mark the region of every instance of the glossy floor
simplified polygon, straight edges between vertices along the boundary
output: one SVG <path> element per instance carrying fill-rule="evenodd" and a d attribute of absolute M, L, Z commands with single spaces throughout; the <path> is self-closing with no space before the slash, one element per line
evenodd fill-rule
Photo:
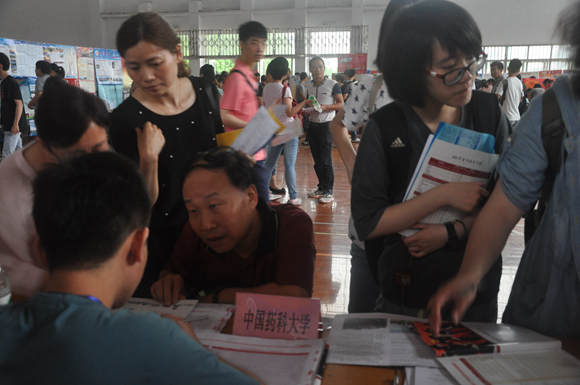
<path fill-rule="evenodd" d="M 350 186 L 344 166 L 336 149 L 333 149 L 333 160 L 335 177 L 334 194 L 335 199 L 332 203 L 322 204 L 316 199 L 308 198 L 307 193 L 317 186 L 318 181 L 313 168 L 313 162 L 309 147 L 300 144 L 296 164 L 297 186 L 298 197 L 302 198 L 303 202 L 301 206 L 313 219 L 315 240 L 317 252 L 314 281 L 314 297 L 321 299 L 323 317 L 347 312 L 348 305 L 350 278 L 350 240 L 347 235 L 348 231 L 348 221 L 350 213 Z M 513 231 L 503 252 L 504 261 L 500 292 L 498 300 L 500 320 L 506 304 L 523 249 L 523 221 Z M 278 171 L 276 179 L 278 186 L 284 186 L 284 169 L 282 156 L 278 163 Z M 284 197 L 279 202 L 285 202 L 288 197 Z"/>

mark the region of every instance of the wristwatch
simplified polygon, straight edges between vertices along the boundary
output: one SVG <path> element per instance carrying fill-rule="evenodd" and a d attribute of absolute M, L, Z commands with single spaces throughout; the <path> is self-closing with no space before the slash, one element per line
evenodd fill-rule
<path fill-rule="evenodd" d="M 447 230 L 448 236 L 448 242 L 446 243 L 446 247 L 451 250 L 455 250 L 459 248 L 460 244 L 456 230 L 453 222 L 449 221 L 450 222 L 445 222 L 444 224 Z"/>

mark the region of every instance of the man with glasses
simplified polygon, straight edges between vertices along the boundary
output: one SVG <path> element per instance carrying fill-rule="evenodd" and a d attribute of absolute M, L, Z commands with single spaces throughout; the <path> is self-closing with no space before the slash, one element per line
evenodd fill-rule
<path fill-rule="evenodd" d="M 38 172 L 53 164 L 81 153 L 103 152 L 109 150 L 107 134 L 110 118 L 105 106 L 99 98 L 67 84 L 56 78 L 51 78 L 45 84 L 44 95 L 39 101 L 35 118 L 38 136 L 36 140 L 13 154 L 0 164 L 0 230 L 0 263 L 7 272 L 11 282 L 13 295 L 27 298 L 35 292 L 43 290 L 48 278 L 48 268 L 38 257 L 34 251 L 34 245 L 38 238 L 32 217 L 32 182 Z M 157 157 L 165 142 L 162 134 L 155 126 L 147 125 L 139 132 L 138 139 L 141 172 L 148 182 L 151 197 L 155 201 L 157 194 Z"/>

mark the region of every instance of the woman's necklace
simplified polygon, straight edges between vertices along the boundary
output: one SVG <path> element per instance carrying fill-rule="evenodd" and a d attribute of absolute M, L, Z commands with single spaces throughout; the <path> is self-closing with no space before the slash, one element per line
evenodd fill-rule
<path fill-rule="evenodd" d="M 178 77 L 179 86 L 178 95 L 177 105 L 176 109 L 179 110 L 181 102 L 181 81 Z M 165 109 L 159 105 L 157 106 L 162 110 L 166 117 L 170 115 L 165 111 Z"/>

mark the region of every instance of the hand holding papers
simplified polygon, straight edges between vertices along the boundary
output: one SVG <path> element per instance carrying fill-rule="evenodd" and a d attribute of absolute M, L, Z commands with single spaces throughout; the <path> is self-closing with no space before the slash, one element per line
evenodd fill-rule
<path fill-rule="evenodd" d="M 235 140 L 231 145 L 231 148 L 235 150 L 239 150 L 250 155 L 253 155 L 266 146 L 277 132 L 285 126 L 277 119 L 272 110 L 268 110 L 263 107 L 261 107 L 251 120 L 241 131 Z"/>
<path fill-rule="evenodd" d="M 486 186 L 493 174 L 499 155 L 493 153 L 495 139 L 490 135 L 476 132 L 447 124 L 441 123 L 435 135 L 429 137 L 403 200 L 407 201 L 438 186 L 448 183 L 467 182 L 476 182 Z M 466 213 L 456 208 L 448 206 L 435 211 L 422 219 L 419 223 L 439 224 L 454 220 L 463 218 Z M 399 232 L 404 236 L 411 236 L 418 230 L 409 229 Z"/>

